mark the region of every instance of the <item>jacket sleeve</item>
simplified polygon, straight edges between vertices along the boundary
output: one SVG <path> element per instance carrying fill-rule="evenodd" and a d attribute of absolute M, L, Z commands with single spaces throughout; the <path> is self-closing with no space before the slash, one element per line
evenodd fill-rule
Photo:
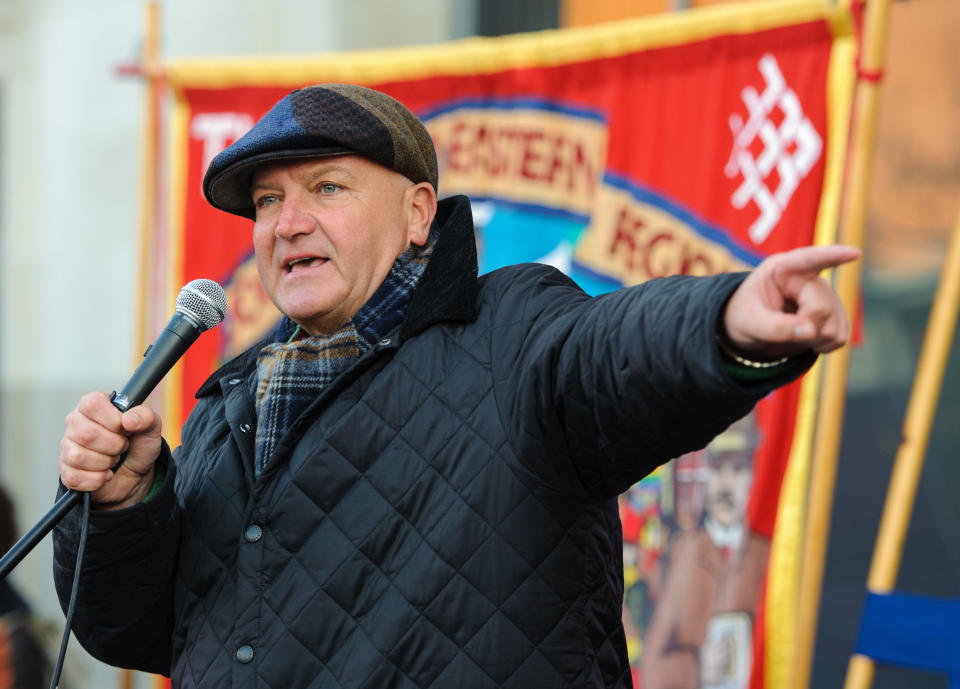
<path fill-rule="evenodd" d="M 527 266 L 497 294 L 493 364 L 498 407 L 524 463 L 549 484 L 565 492 L 575 490 L 598 500 L 616 495 L 669 459 L 702 447 L 735 420 L 746 414 L 763 395 L 803 373 L 815 359 L 815 355 L 799 357 L 773 379 L 751 382 L 737 380 L 724 368 L 716 339 L 718 321 L 727 300 L 746 275 L 734 274 L 704 277 L 679 276 L 655 280 L 593 299 L 585 294 L 563 274 L 550 268 Z"/>
<path fill-rule="evenodd" d="M 72 628 L 80 644 L 96 658 L 111 665 L 170 675 L 173 608 L 173 582 L 179 539 L 179 513 L 174 492 L 175 466 L 165 442 L 159 461 L 166 471 L 162 487 L 149 500 L 129 508 L 113 511 L 92 511 Z M 70 596 L 80 534 L 82 508 L 74 508 L 54 531 L 54 580 L 62 608 L 66 612 Z"/>

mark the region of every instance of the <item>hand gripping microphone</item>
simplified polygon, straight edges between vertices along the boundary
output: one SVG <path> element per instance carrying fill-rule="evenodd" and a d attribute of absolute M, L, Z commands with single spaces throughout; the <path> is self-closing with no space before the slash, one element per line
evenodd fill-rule
<path fill-rule="evenodd" d="M 144 358 L 122 390 L 111 395 L 111 402 L 122 412 L 141 403 L 199 336 L 203 332 L 219 324 L 226 315 L 227 303 L 223 288 L 213 280 L 199 279 L 190 282 L 182 288 L 176 300 L 176 310 L 165 328 L 154 343 L 146 350 Z M 0 579 L 4 578 L 24 557 L 82 498 L 83 492 L 67 490 L 50 511 L 0 559 Z"/>

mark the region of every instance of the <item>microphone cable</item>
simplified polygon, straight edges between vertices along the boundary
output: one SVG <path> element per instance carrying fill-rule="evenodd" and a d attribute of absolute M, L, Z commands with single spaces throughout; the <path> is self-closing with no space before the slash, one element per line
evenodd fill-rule
<path fill-rule="evenodd" d="M 75 609 L 84 552 L 89 528 L 90 508 L 90 492 L 84 492 L 80 536 L 70 597 L 66 614 L 66 621 L 57 661 L 51 679 L 50 689 L 57 689 L 65 658 L 66 651 L 71 632 L 72 621 Z"/>
<path fill-rule="evenodd" d="M 185 285 L 177 296 L 175 312 L 165 329 L 145 353 L 144 358 L 120 393 L 111 394 L 110 401 L 122 412 L 144 401 L 160 380 L 180 358 L 201 333 L 220 323 L 227 313 L 227 300 L 224 290 L 217 282 L 207 279 L 196 279 Z M 57 502 L 53 509 L 0 559 L 3 577 L 44 537 L 63 516 L 73 509 L 80 498 L 81 492 L 68 490 Z M 81 530 L 70 597 L 67 608 L 65 627 L 57 662 L 52 675 L 50 689 L 57 689 L 64 662 L 75 609 L 84 552 L 89 529 L 90 509 L 90 492 L 82 492 L 83 508 L 81 523 Z M 114 469 L 126 458 L 125 452 Z"/>

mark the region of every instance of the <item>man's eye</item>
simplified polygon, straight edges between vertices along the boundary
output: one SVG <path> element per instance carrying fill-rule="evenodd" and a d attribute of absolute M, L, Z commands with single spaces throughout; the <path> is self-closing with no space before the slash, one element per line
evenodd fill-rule
<path fill-rule="evenodd" d="M 324 194 L 331 194 L 336 192 L 340 187 L 336 183 L 325 182 L 319 185 L 319 191 Z"/>
<path fill-rule="evenodd" d="M 262 208 L 271 205 L 277 201 L 277 197 L 273 195 L 264 195 L 255 199 L 255 208 Z"/>

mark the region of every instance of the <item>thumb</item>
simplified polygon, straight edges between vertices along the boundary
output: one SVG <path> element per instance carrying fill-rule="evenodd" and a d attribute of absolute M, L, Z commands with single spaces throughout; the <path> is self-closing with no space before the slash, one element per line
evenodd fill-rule
<path fill-rule="evenodd" d="M 129 437 L 129 443 L 126 460 L 123 466 L 139 475 L 149 470 L 160 454 L 162 422 L 161 417 L 150 408 L 144 405 L 140 405 L 129 410 L 122 415 L 121 422 L 124 431 Z"/>
<path fill-rule="evenodd" d="M 121 424 L 123 431 L 130 435 L 140 435 L 150 437 L 159 437 L 161 429 L 161 418 L 150 407 L 143 405 L 139 405 L 123 413 L 121 420 Z"/>

